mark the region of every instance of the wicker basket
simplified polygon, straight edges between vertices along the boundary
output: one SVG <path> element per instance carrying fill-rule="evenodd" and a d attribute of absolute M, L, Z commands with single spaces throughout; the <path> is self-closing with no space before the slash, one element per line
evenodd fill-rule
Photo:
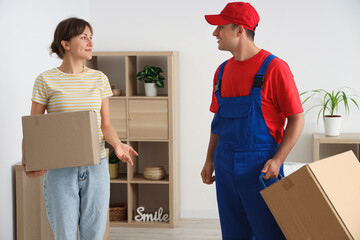
<path fill-rule="evenodd" d="M 127 220 L 127 205 L 124 203 L 119 203 L 121 204 L 116 204 L 110 205 L 110 212 L 109 210 L 110 216 L 110 221 L 123 221 Z"/>
<path fill-rule="evenodd" d="M 159 180 L 164 179 L 164 178 L 166 174 L 165 169 L 161 166 L 158 166 L 154 167 L 146 167 L 144 170 L 143 175 L 145 179 L 152 180 Z"/>
<path fill-rule="evenodd" d="M 112 89 L 113 95 L 116 96 L 121 96 L 122 92 L 122 90 L 120 89 Z"/>

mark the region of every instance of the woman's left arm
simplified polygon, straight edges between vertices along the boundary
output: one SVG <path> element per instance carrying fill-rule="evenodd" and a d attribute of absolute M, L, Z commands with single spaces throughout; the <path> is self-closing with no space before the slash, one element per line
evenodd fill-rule
<path fill-rule="evenodd" d="M 134 155 L 138 156 L 138 153 L 130 146 L 126 144 L 121 143 L 121 142 L 115 130 L 111 124 L 110 118 L 109 103 L 109 98 L 105 98 L 102 100 L 102 104 L 100 112 L 101 116 L 101 129 L 104 136 L 105 141 L 109 143 L 114 149 L 117 156 L 121 161 L 131 163 L 129 164 L 133 165 L 133 162 L 131 158 L 130 153 L 134 154 Z"/>

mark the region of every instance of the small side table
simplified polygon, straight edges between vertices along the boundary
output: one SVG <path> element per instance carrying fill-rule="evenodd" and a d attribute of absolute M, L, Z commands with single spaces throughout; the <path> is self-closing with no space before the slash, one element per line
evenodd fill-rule
<path fill-rule="evenodd" d="M 358 159 L 360 159 L 360 155 L 359 151 L 360 145 L 360 133 L 342 133 L 338 136 L 335 137 L 327 136 L 323 133 L 313 133 L 313 161 L 318 161 L 320 156 L 320 144 L 355 144 L 356 146 L 356 150 L 355 155 L 356 155 Z"/>

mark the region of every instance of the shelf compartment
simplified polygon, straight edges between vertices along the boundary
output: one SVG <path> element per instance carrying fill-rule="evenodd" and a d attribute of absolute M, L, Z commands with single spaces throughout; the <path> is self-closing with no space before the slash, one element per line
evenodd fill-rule
<path fill-rule="evenodd" d="M 138 157 L 133 156 L 134 165 L 132 166 L 129 165 L 128 172 L 130 182 L 136 181 L 138 183 L 149 183 L 153 180 L 147 180 L 143 178 L 143 172 L 146 167 L 156 166 L 160 166 L 164 167 L 165 171 L 167 174 L 165 180 L 153 181 L 154 182 L 164 184 L 169 184 L 169 146 L 168 142 L 142 142 L 130 141 L 129 144 L 131 146 L 139 153 Z"/>
<path fill-rule="evenodd" d="M 157 224 L 163 224 L 170 225 L 169 202 L 169 185 L 159 184 L 130 184 L 129 189 L 133 198 L 131 200 L 129 206 L 129 222 L 133 223 L 146 224 L 156 223 Z M 137 221 L 136 222 L 135 218 L 139 218 L 150 221 Z M 159 221 L 159 219 L 164 219 L 166 214 L 168 221 Z M 151 216 L 156 219 L 150 222 Z M 143 207 L 142 212 L 140 207 Z M 162 210 L 159 209 L 162 208 Z"/>
<path fill-rule="evenodd" d="M 128 202 L 128 190 L 127 188 L 128 184 L 120 183 L 118 184 L 110 184 L 110 193 L 111 191 L 110 198 L 110 206 L 122 203 L 125 203 L 127 207 L 126 212 L 127 210 L 126 215 L 128 216 L 129 207 Z M 124 223 L 128 222 L 128 218 L 122 221 L 119 221 Z M 117 222 L 119 222 L 118 221 L 114 221 Z"/>
<path fill-rule="evenodd" d="M 85 65 L 90 68 L 102 71 L 108 78 L 111 86 L 115 86 L 113 87 L 122 90 L 122 94 L 125 95 L 125 91 L 126 87 L 125 82 L 125 60 L 126 60 L 125 56 L 120 56 L 110 55 L 106 56 L 98 55 L 98 54 L 94 52 L 93 55 L 92 59 L 88 61 L 85 61 Z"/>
<path fill-rule="evenodd" d="M 127 181 L 127 163 L 120 161 L 119 164 L 119 175 L 117 178 L 111 179 L 110 178 L 110 183 L 126 183 Z M 113 151 L 114 153 L 114 148 L 110 145 L 111 144 L 105 143 L 105 147 L 107 152 L 107 159 L 109 163 L 109 156 Z M 127 142 L 122 142 L 125 143 Z"/>
<path fill-rule="evenodd" d="M 128 97 L 133 96 L 145 96 L 144 82 L 137 80 L 136 76 L 138 72 L 142 70 L 146 65 L 160 67 L 163 71 L 162 76 L 165 78 L 164 83 L 164 88 L 157 88 L 158 96 L 168 96 L 168 81 L 171 81 L 168 76 L 170 76 L 168 66 L 168 60 L 169 56 L 127 56 L 125 61 L 126 75 L 126 83 L 127 95 Z"/>
<path fill-rule="evenodd" d="M 97 56 L 97 69 L 103 72 L 108 78 L 111 86 L 115 86 L 113 87 L 122 90 L 122 95 L 125 95 L 125 57 L 123 56 L 107 56 L 105 57 L 101 56 Z"/>

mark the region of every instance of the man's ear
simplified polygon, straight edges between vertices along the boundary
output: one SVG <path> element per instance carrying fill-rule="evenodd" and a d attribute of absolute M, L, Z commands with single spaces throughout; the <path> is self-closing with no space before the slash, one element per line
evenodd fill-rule
<path fill-rule="evenodd" d="M 61 43 L 62 47 L 66 50 L 70 50 L 69 42 L 64 40 L 62 40 Z"/>
<path fill-rule="evenodd" d="M 237 36 L 239 37 L 243 35 L 244 34 L 246 34 L 245 31 L 244 27 L 242 25 L 238 25 L 236 31 L 237 29 Z"/>

